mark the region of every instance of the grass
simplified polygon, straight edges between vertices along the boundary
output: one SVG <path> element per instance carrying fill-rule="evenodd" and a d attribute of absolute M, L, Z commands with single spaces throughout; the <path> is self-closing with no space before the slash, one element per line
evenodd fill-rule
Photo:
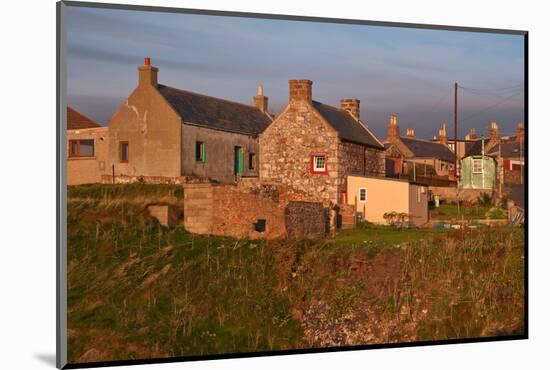
<path fill-rule="evenodd" d="M 506 211 L 501 208 L 489 206 L 474 205 L 466 207 L 461 206 L 459 210 L 456 204 L 442 204 L 438 207 L 430 210 L 430 216 L 432 219 L 447 220 L 455 219 L 459 220 L 463 218 L 467 220 L 483 219 L 487 218 L 494 219 L 507 219 Z"/>
<path fill-rule="evenodd" d="M 181 206 L 183 197 L 178 186 L 138 185 L 97 185 L 68 188 L 68 315 L 69 361 L 79 362 L 258 351 L 282 349 L 459 338 L 520 333 L 523 329 L 523 229 L 493 228 L 490 233 L 482 230 L 446 231 L 365 227 L 343 232 L 324 240 L 285 241 L 256 241 L 192 235 L 181 228 L 164 228 L 147 214 L 146 206 L 154 200 Z"/>

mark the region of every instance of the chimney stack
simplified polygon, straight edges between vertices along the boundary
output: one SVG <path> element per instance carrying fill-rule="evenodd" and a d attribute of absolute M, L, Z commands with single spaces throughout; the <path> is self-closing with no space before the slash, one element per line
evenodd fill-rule
<path fill-rule="evenodd" d="M 522 123 L 518 123 L 516 129 L 516 141 L 519 142 L 524 142 L 524 124 Z"/>
<path fill-rule="evenodd" d="M 255 107 L 261 111 L 265 113 L 268 111 L 268 97 L 264 96 L 263 93 L 263 87 L 261 83 L 258 86 L 258 88 L 257 95 L 253 97 L 253 102 Z"/>
<path fill-rule="evenodd" d="M 442 127 L 439 131 L 438 136 L 438 141 L 444 144 L 447 144 L 448 142 L 447 136 L 446 133 L 446 123 L 444 123 Z"/>
<path fill-rule="evenodd" d="M 465 138 L 467 140 L 473 140 L 477 139 L 477 134 L 476 136 L 475 129 L 473 128 L 471 128 Z"/>
<path fill-rule="evenodd" d="M 389 119 L 389 123 L 387 128 L 388 130 L 388 139 L 398 139 L 400 136 L 400 130 L 399 126 L 397 122 L 397 115 L 394 114 L 390 114 Z"/>
<path fill-rule="evenodd" d="M 356 98 L 351 98 L 347 99 L 341 99 L 340 101 L 340 105 L 341 109 L 346 111 L 359 121 L 360 117 L 360 100 Z"/>
<path fill-rule="evenodd" d="M 494 122 L 491 122 L 489 130 L 489 139 L 493 141 L 497 141 L 500 139 L 499 128 L 497 122 L 493 121 Z"/>
<path fill-rule="evenodd" d="M 150 85 L 156 88 L 158 81 L 158 68 L 151 66 L 149 57 L 144 58 L 144 65 L 138 67 L 139 75 L 139 85 Z"/>
<path fill-rule="evenodd" d="M 300 102 L 304 102 L 310 104 L 312 103 L 312 80 L 289 80 L 289 102 L 291 103 Z"/>
<path fill-rule="evenodd" d="M 414 138 L 415 136 L 414 128 L 407 128 L 406 135 L 407 137 Z"/>

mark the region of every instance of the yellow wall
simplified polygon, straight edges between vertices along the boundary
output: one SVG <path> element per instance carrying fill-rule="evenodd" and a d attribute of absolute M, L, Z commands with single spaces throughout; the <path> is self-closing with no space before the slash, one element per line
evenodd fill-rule
<path fill-rule="evenodd" d="M 357 198 L 357 204 L 356 211 L 364 214 L 367 221 L 380 224 L 386 224 L 383 214 L 390 212 L 407 213 L 411 216 L 410 226 L 418 226 L 428 221 L 427 208 L 428 190 L 425 186 L 425 192 L 421 193 L 420 202 L 417 201 L 417 189 L 419 186 L 410 184 L 406 181 L 381 177 L 348 176 L 347 183 L 347 204 L 354 205 Z M 363 187 L 367 189 L 367 200 L 363 203 L 359 201 L 359 189 Z"/>

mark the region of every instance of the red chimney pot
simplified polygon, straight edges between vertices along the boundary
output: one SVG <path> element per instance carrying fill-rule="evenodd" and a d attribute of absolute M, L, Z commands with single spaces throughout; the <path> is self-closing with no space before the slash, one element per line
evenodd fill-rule
<path fill-rule="evenodd" d="M 144 64 L 148 66 L 150 65 L 150 57 L 146 57 L 144 61 Z"/>

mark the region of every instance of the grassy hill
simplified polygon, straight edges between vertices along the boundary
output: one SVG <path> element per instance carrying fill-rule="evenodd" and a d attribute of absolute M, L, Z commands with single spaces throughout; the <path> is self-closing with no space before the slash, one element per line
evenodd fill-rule
<path fill-rule="evenodd" d="M 151 202 L 182 205 L 183 195 L 181 186 L 136 184 L 132 185 L 96 185 L 69 187 L 68 192 L 68 312 L 69 361 L 80 362 L 259 351 L 283 349 L 476 337 L 521 333 L 523 329 L 524 260 L 523 229 L 500 228 L 465 231 L 399 230 L 377 227 L 361 227 L 324 240 L 312 241 L 255 241 L 193 235 L 180 228 L 165 228 L 147 214 L 146 208 Z"/>

